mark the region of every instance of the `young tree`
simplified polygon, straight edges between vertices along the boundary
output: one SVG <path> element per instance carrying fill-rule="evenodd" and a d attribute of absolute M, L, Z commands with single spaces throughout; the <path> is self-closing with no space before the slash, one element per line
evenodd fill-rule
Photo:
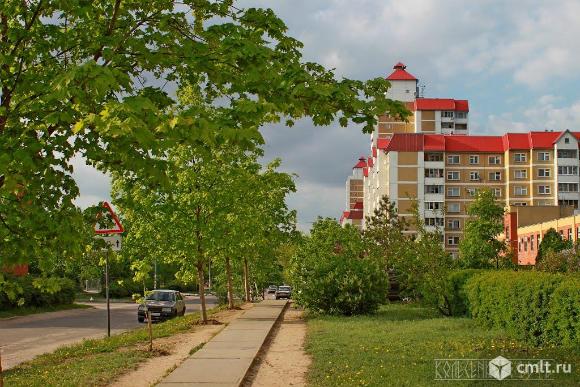
<path fill-rule="evenodd" d="M 558 253 L 566 249 L 571 249 L 573 246 L 572 241 L 563 239 L 561 234 L 557 232 L 554 228 L 550 228 L 543 236 L 539 246 L 537 255 L 536 260 L 536 264 L 540 264 L 541 262 L 548 253 L 549 252 Z"/>
<path fill-rule="evenodd" d="M 110 0 L 33 1 L 5 0 L 0 3 L 0 221 L 0 266 L 27 262 L 32 255 L 43 259 L 63 250 L 76 254 L 83 248 L 76 237 L 83 216 L 72 201 L 79 194 L 77 185 L 71 176 L 73 156 L 80 155 L 102 171 L 123 173 L 129 171 L 165 182 L 164 157 L 173 146 L 209 144 L 217 137 L 251 148 L 262 141 L 259 129 L 261 125 L 287 118 L 288 125 L 303 117 L 311 117 L 315 125 L 328 125 L 336 119 L 345 127 L 349 121 L 363 123 L 365 132 L 371 131 L 378 115 L 386 113 L 403 117 L 407 114 L 402 104 L 385 99 L 388 81 L 379 78 L 365 82 L 335 79 L 334 73 L 317 64 L 303 61 L 300 42 L 286 35 L 287 27 L 270 9 L 239 9 L 232 0 L 132 1 Z M 165 90 L 166 85 L 182 93 L 193 92 L 198 99 L 185 106 L 176 103 Z"/>
<path fill-rule="evenodd" d="M 469 206 L 467 210 L 469 217 L 465 224 L 463 238 L 460 242 L 459 246 L 460 258 L 459 262 L 462 267 L 469 268 L 483 268 L 494 267 L 499 268 L 502 260 L 502 255 L 506 250 L 506 244 L 496 238 L 503 230 L 503 222 L 504 208 L 497 201 L 492 191 L 488 189 L 477 190 L 476 198 L 473 203 Z"/>

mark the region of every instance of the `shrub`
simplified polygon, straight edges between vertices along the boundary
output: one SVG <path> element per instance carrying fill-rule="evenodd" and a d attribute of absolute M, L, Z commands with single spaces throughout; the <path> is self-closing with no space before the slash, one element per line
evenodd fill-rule
<path fill-rule="evenodd" d="M 385 301 L 388 289 L 387 284 L 387 276 L 385 272 L 376 261 L 369 258 L 365 255 L 364 243 L 358 230 L 350 226 L 343 228 L 333 219 L 320 219 L 313 226 L 310 237 L 299 247 L 291 263 L 290 276 L 294 289 L 293 296 L 297 303 L 313 311 L 322 313 L 331 314 L 353 315 L 374 312 L 381 303 Z"/>
<path fill-rule="evenodd" d="M 75 282 L 67 278 L 59 278 L 55 277 L 46 279 L 35 278 L 31 275 L 27 275 L 22 277 L 16 277 L 11 280 L 18 289 L 17 294 L 15 298 L 11 297 L 4 293 L 0 292 L 0 306 L 4 308 L 13 308 L 19 306 L 19 301 L 23 301 L 23 306 L 48 306 L 64 304 L 70 304 L 74 302 L 77 286 Z"/>
<path fill-rule="evenodd" d="M 450 272 L 446 279 L 443 295 L 439 301 L 439 308 L 445 315 L 452 316 L 463 316 L 469 314 L 469 304 L 467 299 L 467 295 L 465 291 L 465 285 L 469 279 L 478 274 L 486 272 L 485 270 L 479 269 L 465 269 Z"/>
<path fill-rule="evenodd" d="M 568 347 L 580 348 L 580 276 L 573 276 L 565 279 L 555 290 L 551 298 L 549 316 L 547 324 L 546 336 L 546 340 L 555 344 L 561 344 Z"/>
<path fill-rule="evenodd" d="M 487 326 L 505 329 L 508 334 L 533 344 L 538 345 L 546 341 L 546 329 L 550 314 L 550 303 L 552 295 L 564 277 L 560 275 L 536 272 L 511 272 L 501 271 L 480 274 L 468 280 L 465 288 L 472 317 Z"/>

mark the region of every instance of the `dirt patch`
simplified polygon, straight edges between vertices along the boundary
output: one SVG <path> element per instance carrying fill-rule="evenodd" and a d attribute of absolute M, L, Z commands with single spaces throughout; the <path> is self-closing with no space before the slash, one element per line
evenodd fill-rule
<path fill-rule="evenodd" d="M 249 376 L 253 386 L 305 386 L 307 381 L 305 377 L 311 362 L 310 357 L 305 353 L 304 348 L 306 333 L 306 324 L 303 318 L 303 311 L 290 307 L 285 313 L 284 318 L 273 338 L 254 375 Z"/>
<path fill-rule="evenodd" d="M 212 319 L 220 324 L 202 325 L 195 325 L 190 332 L 179 334 L 164 338 L 154 340 L 154 351 L 160 356 L 156 356 L 140 364 L 138 368 L 134 369 L 123 375 L 110 385 L 116 387 L 147 387 L 156 383 L 180 364 L 189 357 L 191 352 L 196 348 L 201 348 L 202 345 L 210 340 L 220 331 L 224 328 L 227 323 L 238 317 L 246 310 L 253 306 L 250 304 L 245 304 L 238 310 L 227 310 L 219 312 L 212 316 Z M 142 350 L 147 350 L 145 345 Z"/>

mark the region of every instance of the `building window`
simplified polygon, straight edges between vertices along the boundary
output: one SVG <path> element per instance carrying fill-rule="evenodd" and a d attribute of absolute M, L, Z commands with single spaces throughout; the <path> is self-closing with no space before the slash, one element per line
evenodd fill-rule
<path fill-rule="evenodd" d="M 425 177 L 430 178 L 443 178 L 444 174 L 444 170 L 442 169 L 425 169 Z"/>
<path fill-rule="evenodd" d="M 538 160 L 541 161 L 549 161 L 550 159 L 550 153 L 548 152 L 539 152 L 538 155 Z"/>
<path fill-rule="evenodd" d="M 568 230 L 568 240 L 572 240 L 572 230 L 570 227 Z"/>
<path fill-rule="evenodd" d="M 559 183 L 558 186 L 558 191 L 561 192 L 578 192 L 579 185 L 577 184 L 579 183 Z"/>
<path fill-rule="evenodd" d="M 550 194 L 551 190 L 549 185 L 539 185 L 538 188 L 538 193 L 541 194 Z"/>
<path fill-rule="evenodd" d="M 455 112 L 455 115 L 457 119 L 463 119 L 467 118 L 467 112 L 463 112 L 462 111 L 458 112 Z"/>
<path fill-rule="evenodd" d="M 450 213 L 459 213 L 460 211 L 460 204 L 458 203 L 448 203 L 447 208 L 447 212 Z"/>
<path fill-rule="evenodd" d="M 534 249 L 534 236 L 533 234 L 530 238 L 530 250 L 533 251 Z"/>
<path fill-rule="evenodd" d="M 550 169 L 548 168 L 540 168 L 542 169 L 538 169 L 538 177 L 550 177 Z"/>
<path fill-rule="evenodd" d="M 473 164 L 479 164 L 479 155 L 470 155 L 469 158 L 469 164 L 475 165 Z"/>
<path fill-rule="evenodd" d="M 527 206 L 527 203 L 525 202 L 513 202 L 513 204 L 511 205 L 516 206 Z"/>
<path fill-rule="evenodd" d="M 527 170 L 515 170 L 514 173 L 514 178 L 517 179 L 526 179 L 527 177 Z"/>
<path fill-rule="evenodd" d="M 561 175 L 578 175 L 578 166 L 558 166 L 558 174 Z"/>
<path fill-rule="evenodd" d="M 426 185 L 425 188 L 425 193 L 430 194 L 443 194 L 443 186 L 441 185 Z"/>
<path fill-rule="evenodd" d="M 558 158 L 570 158 L 574 159 L 577 158 L 577 151 L 575 150 L 570 150 L 565 149 L 561 150 L 558 150 L 557 155 Z"/>
<path fill-rule="evenodd" d="M 515 162 L 526 162 L 527 160 L 527 155 L 524 153 L 516 153 L 514 157 Z"/>
<path fill-rule="evenodd" d="M 454 112 L 452 111 L 442 111 L 441 114 L 442 117 L 449 118 L 453 118 L 454 116 Z"/>
<path fill-rule="evenodd" d="M 457 219 L 448 219 L 447 224 L 448 229 L 456 230 L 460 229 L 460 221 Z"/>
<path fill-rule="evenodd" d="M 459 236 L 448 236 L 447 241 L 449 246 L 455 246 L 459 244 Z"/>
<path fill-rule="evenodd" d="M 431 161 L 436 162 L 443 161 L 443 154 L 441 153 L 426 153 L 425 160 L 426 161 Z"/>
<path fill-rule="evenodd" d="M 460 180 L 460 172 L 458 171 L 448 171 L 447 174 L 447 180 L 451 180 L 455 181 Z"/>
<path fill-rule="evenodd" d="M 460 188 L 458 187 L 448 187 L 447 190 L 447 196 L 452 197 L 459 197 L 460 195 Z"/>
<path fill-rule="evenodd" d="M 480 176 L 479 172 L 475 171 L 471 171 L 470 174 L 470 180 L 474 181 L 478 181 L 480 180 Z"/>
<path fill-rule="evenodd" d="M 441 128 L 444 129 L 453 129 L 454 127 L 454 123 L 452 122 L 442 122 L 441 124 Z"/>
<path fill-rule="evenodd" d="M 490 165 L 497 165 L 501 164 L 501 156 L 489 156 L 488 161 Z"/>
<path fill-rule="evenodd" d="M 447 158 L 447 163 L 450 164 L 459 164 L 460 162 L 460 156 L 458 155 L 448 155 Z"/>
<path fill-rule="evenodd" d="M 570 143 L 570 139 L 569 138 L 565 138 L 564 141 L 565 144 L 569 144 Z"/>
<path fill-rule="evenodd" d="M 490 172 L 489 175 L 489 180 L 493 181 L 497 181 L 501 180 L 501 172 Z"/>
<path fill-rule="evenodd" d="M 526 187 L 521 186 L 517 186 L 515 187 L 514 188 L 514 194 L 518 196 L 524 196 L 528 194 L 528 188 Z"/>
<path fill-rule="evenodd" d="M 426 226 L 430 226 L 443 227 L 444 221 L 444 219 L 443 218 L 439 218 L 429 217 L 430 218 L 425 218 L 425 224 Z"/>
<path fill-rule="evenodd" d="M 501 188 L 493 188 L 493 193 L 495 198 L 500 198 L 501 196 Z"/>
<path fill-rule="evenodd" d="M 474 197 L 476 195 L 477 191 L 475 188 L 466 188 L 466 192 L 467 192 L 469 196 Z"/>
<path fill-rule="evenodd" d="M 425 209 L 428 210 L 441 210 L 443 207 L 443 202 L 425 202 Z"/>

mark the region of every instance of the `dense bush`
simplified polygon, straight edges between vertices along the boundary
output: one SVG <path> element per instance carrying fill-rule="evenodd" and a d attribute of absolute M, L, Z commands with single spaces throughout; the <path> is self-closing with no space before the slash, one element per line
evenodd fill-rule
<path fill-rule="evenodd" d="M 558 291 L 559 298 L 553 303 L 554 293 L 565 277 L 561 275 L 537 272 L 511 272 L 501 271 L 481 274 L 469 279 L 465 287 L 471 316 L 486 326 L 504 328 L 508 334 L 536 345 L 548 342 L 562 341 L 557 329 L 548 330 L 549 321 L 555 320 L 551 314 L 557 311 L 561 314 L 557 319 L 574 318 L 570 310 L 561 309 L 566 307 L 559 305 L 568 299 L 569 292 L 565 290 Z"/>
<path fill-rule="evenodd" d="M 364 243 L 358 230 L 350 226 L 343 228 L 333 219 L 320 219 L 314 224 L 310 235 L 298 249 L 291 263 L 290 277 L 294 288 L 293 296 L 296 302 L 313 311 L 329 314 L 353 315 L 374 312 L 381 303 L 385 302 L 388 289 L 386 273 L 375 260 L 368 258 L 365 254 Z"/>
<path fill-rule="evenodd" d="M 130 279 L 123 279 L 125 280 L 110 281 L 109 286 L 109 296 L 112 298 L 123 298 L 130 297 L 134 294 L 143 294 L 143 284 L 138 283 Z M 104 297 L 106 294 L 106 289 L 104 283 L 101 290 L 101 295 Z"/>
<path fill-rule="evenodd" d="M 546 341 L 570 347 L 580 348 L 580 276 L 567 277 L 555 290 L 551 297 L 549 315 L 546 333 Z"/>
<path fill-rule="evenodd" d="M 450 272 L 446 279 L 444 291 L 439 303 L 438 307 L 445 315 L 452 316 L 463 316 L 469 314 L 469 304 L 467 299 L 467 295 L 465 291 L 465 285 L 469 279 L 477 274 L 485 272 L 485 270 L 479 269 L 465 269 L 463 270 L 457 270 Z"/>
<path fill-rule="evenodd" d="M 17 307 L 20 303 L 24 306 L 47 306 L 65 304 L 70 304 L 74 302 L 76 292 L 78 287 L 75 282 L 67 278 L 55 278 L 43 279 L 35 278 L 29 274 L 25 276 L 12 278 L 11 280 L 18 290 L 15 297 L 9 297 L 5 292 L 0 292 L 0 307 L 7 309 Z M 43 286 L 39 282 L 44 282 Z"/>

